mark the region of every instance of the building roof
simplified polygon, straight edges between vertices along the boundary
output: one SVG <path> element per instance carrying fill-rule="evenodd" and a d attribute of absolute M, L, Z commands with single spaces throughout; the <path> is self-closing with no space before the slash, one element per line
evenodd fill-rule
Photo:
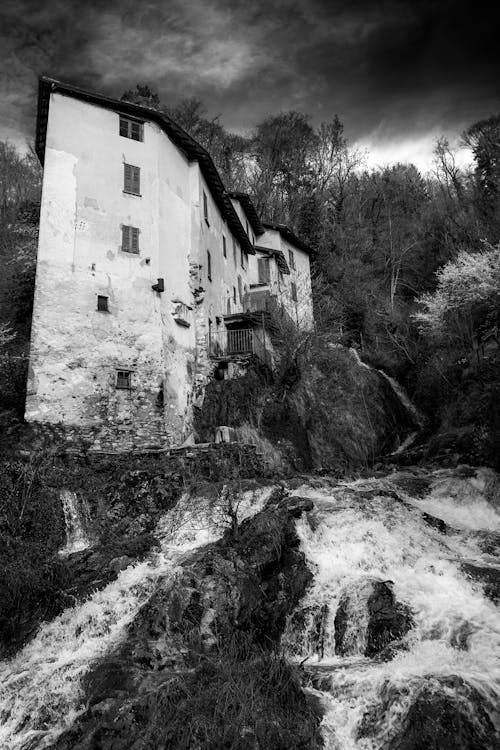
<path fill-rule="evenodd" d="M 262 235 L 265 231 L 259 216 L 253 204 L 249 195 L 242 192 L 234 191 L 229 193 L 230 197 L 240 202 L 245 212 L 256 235 Z"/>
<path fill-rule="evenodd" d="M 39 90 L 36 135 L 36 152 L 43 166 L 44 161 L 50 94 L 56 92 L 143 120 L 152 121 L 159 125 L 176 146 L 184 152 L 189 160 L 197 161 L 211 193 L 222 215 L 226 220 L 233 234 L 238 240 L 242 248 L 249 254 L 255 254 L 255 251 L 238 216 L 227 191 L 209 153 L 173 120 L 162 111 L 125 101 L 115 99 L 43 76 L 39 80 Z"/>
<path fill-rule="evenodd" d="M 267 230 L 274 230 L 279 232 L 283 238 L 296 247 L 309 255 L 316 255 L 316 251 L 299 238 L 293 231 L 284 224 L 268 222 L 262 222 L 263 227 Z"/>

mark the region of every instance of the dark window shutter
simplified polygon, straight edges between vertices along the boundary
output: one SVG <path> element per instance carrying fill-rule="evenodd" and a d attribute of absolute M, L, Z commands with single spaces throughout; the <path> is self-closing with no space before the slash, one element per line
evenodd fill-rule
<path fill-rule="evenodd" d="M 237 254 L 236 243 L 234 239 L 233 240 L 233 254 L 234 264 L 236 267 L 237 263 Z"/>
<path fill-rule="evenodd" d="M 227 256 L 227 251 L 226 238 L 223 234 L 223 239 L 222 237 L 223 243 L 223 255 L 225 259 Z"/>
<path fill-rule="evenodd" d="M 143 141 L 143 127 L 142 123 L 131 121 L 130 124 L 130 137 L 135 140 L 139 141 Z"/>
<path fill-rule="evenodd" d="M 132 187 L 132 169 L 131 165 L 124 164 L 124 190 L 131 193 Z"/>
<path fill-rule="evenodd" d="M 138 167 L 133 167 L 132 188 L 134 193 L 140 194 L 140 168 Z"/>
<path fill-rule="evenodd" d="M 242 301 L 242 281 L 241 276 L 238 276 L 237 283 L 238 281 L 238 293 L 240 301 L 241 303 Z"/>
<path fill-rule="evenodd" d="M 129 133 L 129 128 L 128 130 L 129 122 L 126 118 L 120 116 L 119 126 L 119 130 L 120 136 L 127 137 L 128 137 Z"/>
<path fill-rule="evenodd" d="M 207 250 L 207 270 L 208 280 L 211 281 L 212 279 L 211 256 L 210 251 Z"/>
<path fill-rule="evenodd" d="M 139 253 L 139 229 L 134 227 L 131 227 L 131 252 L 135 253 Z"/>
<path fill-rule="evenodd" d="M 258 258 L 258 279 L 260 284 L 269 284 L 270 280 L 270 272 L 269 259 L 265 258 Z"/>
<path fill-rule="evenodd" d="M 237 296 L 236 289 L 233 285 L 233 300 L 235 304 L 237 301 Z"/>
<path fill-rule="evenodd" d="M 295 283 L 293 281 L 291 284 L 291 295 L 292 301 L 297 302 L 297 288 Z"/>
<path fill-rule="evenodd" d="M 128 226 L 124 225 L 123 227 L 122 225 L 122 250 L 125 251 L 129 251 L 130 245 L 130 229 L 132 229 Z"/>

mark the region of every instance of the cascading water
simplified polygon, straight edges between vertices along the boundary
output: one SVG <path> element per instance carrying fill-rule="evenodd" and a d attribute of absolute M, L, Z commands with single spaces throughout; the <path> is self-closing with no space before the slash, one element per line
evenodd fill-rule
<path fill-rule="evenodd" d="M 64 548 L 59 552 L 63 556 L 69 555 L 75 552 L 81 551 L 89 547 L 91 543 L 87 533 L 87 529 L 89 521 L 89 513 L 87 505 L 84 498 L 76 493 L 68 490 L 62 490 L 60 494 L 63 510 L 65 522 L 66 538 L 66 543 Z"/>
<path fill-rule="evenodd" d="M 34 640 L 12 659 L 0 664 L 0 749 L 5 750 L 32 750 L 50 747 L 63 730 L 70 726 L 83 709 L 82 679 L 96 661 L 108 653 L 123 639 L 127 627 L 153 591 L 158 577 L 168 572 L 173 578 L 184 553 L 219 538 L 225 528 L 214 512 L 213 503 L 203 498 L 195 500 L 186 496 L 162 519 L 156 532 L 161 543 L 161 551 L 151 556 L 149 560 L 130 567 L 123 571 L 115 581 L 83 603 L 65 611 L 51 623 L 43 625 Z M 272 488 L 253 493 L 245 493 L 237 508 L 239 521 L 261 509 Z"/>
<path fill-rule="evenodd" d="M 432 473 L 430 486 L 422 500 L 410 496 L 388 480 L 366 480 L 313 490 L 306 485 L 295 492 L 313 498 L 315 510 L 298 524 L 302 547 L 315 577 L 312 589 L 290 620 L 283 642 L 290 656 L 303 664 L 325 706 L 323 729 L 327 749 L 341 750 L 415 747 L 401 744 L 397 733 L 403 731 L 413 702 L 434 695 L 433 700 L 462 702 L 471 721 L 479 721 L 478 711 L 487 711 L 485 720 L 499 727 L 500 671 L 500 620 L 497 606 L 485 596 L 482 585 L 467 577 L 462 566 L 467 563 L 499 571 L 498 536 L 485 534 L 486 528 L 493 532 L 500 530 L 500 508 L 486 490 L 494 472 L 480 470 L 473 477 L 456 477 L 451 469 Z M 406 611 L 411 619 L 396 640 L 392 653 L 369 659 L 368 606 L 375 585 L 400 604 L 394 620 L 405 623 Z M 423 511 L 442 517 L 452 526 L 445 535 L 423 518 Z M 459 747 L 498 747 L 496 738 L 489 744 L 463 744 Z M 474 689 L 480 697 L 480 709 L 471 697 Z"/>

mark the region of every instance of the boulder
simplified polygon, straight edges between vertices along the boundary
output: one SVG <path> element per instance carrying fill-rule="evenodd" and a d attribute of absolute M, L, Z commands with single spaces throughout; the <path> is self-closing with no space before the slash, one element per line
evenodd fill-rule
<path fill-rule="evenodd" d="M 490 717 L 495 708 L 484 695 L 459 676 L 428 676 L 415 678 L 403 686 L 386 683 L 381 690 L 379 703 L 372 706 L 365 712 L 357 731 L 357 739 L 369 738 L 374 746 L 382 746 L 387 750 L 499 750 L 500 736 L 496 731 Z M 401 706 L 406 709 L 401 713 Z"/>
<path fill-rule="evenodd" d="M 396 601 L 389 582 L 384 582 L 369 579 L 357 582 L 341 595 L 335 618 L 335 652 L 340 655 L 360 654 L 371 657 L 384 653 L 388 659 L 393 653 L 386 648 L 391 644 L 396 644 L 411 628 L 413 623 L 410 611 L 407 606 Z"/>

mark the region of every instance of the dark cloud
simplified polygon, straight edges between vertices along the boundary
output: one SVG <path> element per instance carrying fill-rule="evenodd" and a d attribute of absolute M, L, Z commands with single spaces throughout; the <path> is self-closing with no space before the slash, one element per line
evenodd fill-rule
<path fill-rule="evenodd" d="M 500 109 L 499 82 L 500 67 L 495 19 L 483 0 L 472 4 L 452 0 L 387 0 L 358 2 L 327 0 L 190 0 L 120 0 L 88 0 L 85 4 L 56 0 L 4 0 L 0 7 L 0 81 L 3 104 L 0 135 L 20 138 L 33 134 L 37 75 L 44 73 L 117 96 L 140 80 L 157 87 L 164 102 L 194 95 L 202 99 L 211 114 L 219 114 L 228 126 L 243 131 L 250 129 L 260 118 L 279 110 L 300 109 L 317 122 L 340 114 L 350 138 L 371 145 L 379 143 L 400 148 L 402 143 L 429 143 L 437 133 L 458 134 L 467 125 Z"/>

